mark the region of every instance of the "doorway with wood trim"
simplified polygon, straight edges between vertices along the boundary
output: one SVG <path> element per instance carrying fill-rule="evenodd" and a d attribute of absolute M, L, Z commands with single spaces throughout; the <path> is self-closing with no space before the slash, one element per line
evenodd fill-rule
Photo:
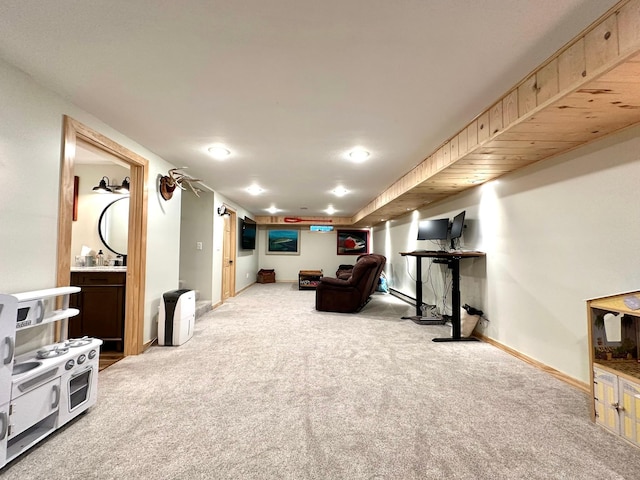
<path fill-rule="evenodd" d="M 147 200 L 148 160 L 129 150 L 110 139 L 68 116 L 63 116 L 63 138 L 61 156 L 57 258 L 57 286 L 65 286 L 70 284 L 72 222 L 74 206 L 74 167 L 77 142 L 83 142 L 116 157 L 130 169 L 130 184 L 128 230 L 124 331 L 124 356 L 140 354 L 143 350 L 144 302 L 146 263 L 147 215 Z M 67 335 L 67 331 L 59 331 L 55 334 L 60 338 Z"/>
<path fill-rule="evenodd" d="M 222 274 L 221 276 L 222 282 L 221 303 L 229 298 L 235 296 L 236 272 L 236 253 L 237 217 L 237 213 L 227 207 L 226 214 L 223 215 L 223 245 Z"/>

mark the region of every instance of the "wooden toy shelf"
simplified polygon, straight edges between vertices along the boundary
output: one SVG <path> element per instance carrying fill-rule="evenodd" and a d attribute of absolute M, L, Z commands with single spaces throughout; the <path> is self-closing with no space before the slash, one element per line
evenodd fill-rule
<path fill-rule="evenodd" d="M 640 310 L 632 310 L 624 302 L 624 298 L 631 295 L 640 297 L 640 292 L 634 291 L 605 297 L 590 299 L 587 303 L 590 372 L 593 400 L 591 412 L 593 421 L 637 446 L 640 445 Z M 606 331 L 605 317 L 608 313 L 616 316 L 607 319 L 615 329 Z"/>

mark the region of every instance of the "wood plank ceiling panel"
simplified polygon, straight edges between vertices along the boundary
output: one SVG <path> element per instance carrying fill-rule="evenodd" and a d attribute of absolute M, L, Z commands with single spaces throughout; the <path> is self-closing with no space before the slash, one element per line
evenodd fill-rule
<path fill-rule="evenodd" d="M 418 165 L 391 185 L 350 219 L 351 225 L 359 227 L 372 226 L 386 220 L 404 215 L 410 211 L 442 200 L 484 182 L 570 150 L 640 122 L 640 0 L 623 0 L 559 51 Z M 271 221 L 283 221 L 281 217 L 269 217 Z"/>

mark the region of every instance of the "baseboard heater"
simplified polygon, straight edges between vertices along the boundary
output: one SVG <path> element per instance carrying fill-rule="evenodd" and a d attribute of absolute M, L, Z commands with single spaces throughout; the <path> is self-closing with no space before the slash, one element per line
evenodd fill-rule
<path fill-rule="evenodd" d="M 416 306 L 416 299 L 400 291 L 393 288 L 389 288 L 389 293 L 407 303 L 411 305 Z"/>
<path fill-rule="evenodd" d="M 450 316 L 446 315 L 439 315 L 436 310 L 431 316 L 423 317 L 414 317 L 417 318 L 421 318 L 418 320 L 412 320 L 418 324 L 433 325 L 440 325 L 444 324 L 448 321 L 450 321 Z M 389 293 L 403 301 L 415 307 L 417 302 L 415 298 L 408 295 L 393 288 L 389 288 Z M 414 318 L 410 317 L 402 317 L 405 318 Z M 431 306 L 435 308 L 435 304 Z"/>

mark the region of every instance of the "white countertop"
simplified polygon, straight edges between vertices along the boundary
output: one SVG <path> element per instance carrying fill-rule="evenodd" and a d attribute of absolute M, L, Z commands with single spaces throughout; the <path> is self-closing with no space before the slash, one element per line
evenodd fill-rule
<path fill-rule="evenodd" d="M 70 270 L 72 272 L 127 272 L 127 266 L 102 266 L 80 267 L 76 267 L 72 266 Z"/>

